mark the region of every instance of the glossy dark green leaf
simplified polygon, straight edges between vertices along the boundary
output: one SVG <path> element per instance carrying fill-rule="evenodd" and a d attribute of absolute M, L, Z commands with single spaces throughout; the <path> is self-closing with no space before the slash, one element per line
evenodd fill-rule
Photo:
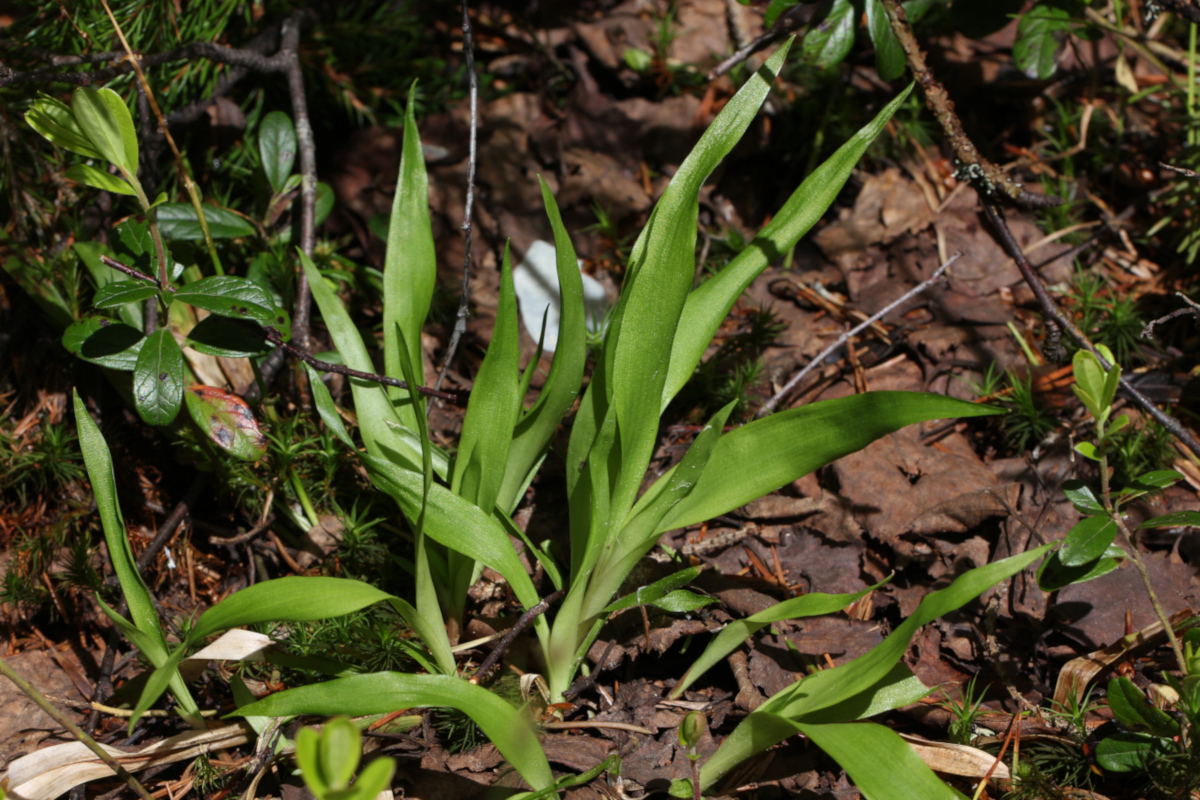
<path fill-rule="evenodd" d="M 213 276 L 189 283 L 175 293 L 175 300 L 224 316 L 239 319 L 255 320 L 264 324 L 271 324 L 277 317 L 273 299 L 261 286 L 245 278 L 230 276 Z"/>
<path fill-rule="evenodd" d="M 869 36 L 875 48 L 876 71 L 882 80 L 889 81 L 896 79 L 903 75 L 907 65 L 904 52 L 893 30 L 880 0 L 866 0 L 866 12 Z"/>
<path fill-rule="evenodd" d="M 138 356 L 134 371 L 134 396 L 136 408 L 143 421 L 150 425 L 161 426 L 167 425 L 174 421 L 182 405 L 185 374 L 183 355 L 171 332 L 166 329 L 161 329 L 148 336 Z"/>
<path fill-rule="evenodd" d="M 69 106 L 56 98 L 41 93 L 25 116 L 26 122 L 43 136 L 56 145 L 72 152 L 94 159 L 103 158 L 83 131 Z"/>
<path fill-rule="evenodd" d="M 825 70 L 841 62 L 849 54 L 854 42 L 856 12 L 851 0 L 834 0 L 825 18 L 808 31 L 801 45 L 801 53 L 804 60 L 818 70 Z"/>
<path fill-rule="evenodd" d="M 162 235 L 168 239 L 201 241 L 205 238 L 194 208 L 190 203 L 164 203 L 156 208 L 158 224 Z M 257 232 L 253 225 L 241 216 L 230 210 L 213 206 L 205 205 L 203 210 L 211 235 L 214 239 L 247 237 L 254 236 Z"/>
<path fill-rule="evenodd" d="M 1182 474 L 1174 470 L 1157 470 L 1144 473 L 1136 477 L 1126 488 L 1147 492 L 1159 491 L 1169 487 L 1183 478 Z"/>
<path fill-rule="evenodd" d="M 1147 529 L 1169 527 L 1200 527 L 1200 512 L 1190 511 L 1179 511 L 1153 518 L 1139 525 L 1137 529 Z"/>
<path fill-rule="evenodd" d="M 136 257 L 154 253 L 155 248 L 149 224 L 143 217 L 132 217 L 123 221 L 115 227 L 122 249 Z"/>
<path fill-rule="evenodd" d="M 1105 509 L 1090 485 L 1083 481 L 1072 479 L 1064 482 L 1062 487 L 1064 493 L 1078 511 L 1084 514 L 1093 515 L 1105 513 Z"/>
<path fill-rule="evenodd" d="M 1148 733 L 1134 732 L 1123 732 L 1103 739 L 1096 745 L 1095 756 L 1097 764 L 1107 771 L 1116 773 L 1139 772 L 1144 771 L 1152 758 L 1169 752 L 1168 743 L 1160 737 Z"/>
<path fill-rule="evenodd" d="M 771 28 L 782 14 L 798 4 L 799 0 L 772 0 L 764 13 L 763 25 L 765 30 Z"/>
<path fill-rule="evenodd" d="M 120 280 L 108 284 L 97 291 L 94 297 L 93 303 L 94 307 L 101 309 L 115 308 L 130 303 L 138 302 L 155 296 L 159 293 L 157 287 L 139 280 Z"/>
<path fill-rule="evenodd" d="M 118 104 L 110 104 L 102 93 L 106 92 L 116 97 L 115 93 L 106 89 L 98 90 L 82 85 L 73 91 L 71 109 L 82 132 L 101 157 L 120 168 L 125 175 L 137 174 L 136 135 L 132 135 L 133 148 L 131 152 L 126 141 L 126 132 L 133 134 L 132 120 L 123 102 L 117 96 Z M 129 122 L 119 117 L 120 110 L 113 114 L 119 104 Z"/>
<path fill-rule="evenodd" d="M 261 332 L 250 331 L 245 324 L 216 315 L 211 315 L 198 323 L 188 334 L 185 344 L 199 352 L 210 356 L 232 358 L 250 357 L 264 353 L 270 349 Z"/>
<path fill-rule="evenodd" d="M 1108 686 L 1108 700 L 1115 719 L 1129 727 L 1144 728 L 1156 736 L 1172 737 L 1178 734 L 1180 726 L 1177 720 L 1148 702 L 1143 691 L 1127 678 L 1120 676 L 1110 679 Z"/>
<path fill-rule="evenodd" d="M 1084 518 L 1071 529 L 1066 536 L 1059 554 L 1061 562 L 1065 567 L 1080 567 L 1101 557 L 1115 538 L 1117 531 L 1116 523 L 1108 516 L 1099 515 Z"/>
<path fill-rule="evenodd" d="M 272 111 L 265 116 L 260 124 L 258 136 L 258 147 L 262 165 L 270 186 L 275 193 L 280 192 L 291 173 L 297 152 L 297 140 L 294 126 L 290 117 L 282 111 Z"/>
<path fill-rule="evenodd" d="M 253 412 L 242 398 L 219 388 L 201 385 L 192 385 L 184 394 L 186 405 L 193 420 L 205 435 L 219 447 L 234 457 L 246 461 L 256 461 L 266 453 L 267 439 L 260 430 Z"/>
<path fill-rule="evenodd" d="M 1057 591 L 1070 585 L 1096 579 L 1118 568 L 1125 555 L 1124 551 L 1115 545 L 1111 545 L 1100 558 L 1076 567 L 1068 567 L 1063 564 L 1058 551 L 1051 553 L 1043 562 L 1038 571 L 1038 586 L 1044 591 L 1050 592 Z"/>
<path fill-rule="evenodd" d="M 130 371 L 134 369 L 145 340 L 142 333 L 132 326 L 102 317 L 88 317 L 71 325 L 63 334 L 62 343 L 69 352 L 84 360 L 101 366 L 123 371 Z"/>
<path fill-rule="evenodd" d="M 129 183 L 120 177 L 101 170 L 89 165 L 79 164 L 66 169 L 65 176 L 69 179 L 99 189 L 126 196 L 134 196 L 136 193 Z"/>
<path fill-rule="evenodd" d="M 1070 25 L 1070 15 L 1066 10 L 1047 3 L 1042 3 L 1035 6 L 1022 16 L 1018 25 L 1017 36 L 1013 46 L 1013 55 L 1015 63 L 1029 78 L 1043 80 L 1052 76 L 1057 68 L 1056 58 Z"/>

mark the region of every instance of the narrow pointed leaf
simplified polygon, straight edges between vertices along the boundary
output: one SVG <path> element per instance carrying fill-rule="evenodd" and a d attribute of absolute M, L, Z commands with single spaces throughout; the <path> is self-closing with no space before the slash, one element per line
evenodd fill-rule
<path fill-rule="evenodd" d="M 93 159 L 104 158 L 83 131 L 69 106 L 56 98 L 41 93 L 25 116 L 26 121 L 44 137 L 59 147 Z"/>
<path fill-rule="evenodd" d="M 65 176 L 69 179 L 99 189 L 127 196 L 133 196 L 137 194 L 127 181 L 119 177 L 89 165 L 79 164 L 66 169 Z"/>

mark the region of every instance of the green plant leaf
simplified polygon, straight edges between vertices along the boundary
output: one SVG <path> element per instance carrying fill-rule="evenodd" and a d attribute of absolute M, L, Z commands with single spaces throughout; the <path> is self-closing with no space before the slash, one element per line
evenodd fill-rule
<path fill-rule="evenodd" d="M 1177 720 L 1148 702 L 1142 690 L 1126 677 L 1117 676 L 1110 680 L 1108 686 L 1108 700 L 1115 719 L 1129 727 L 1143 727 L 1156 736 L 1172 738 L 1179 733 L 1180 725 Z"/>
<path fill-rule="evenodd" d="M 335 203 L 335 196 L 332 187 L 328 184 L 324 182 L 318 182 L 315 190 L 314 209 L 314 225 L 318 226 L 322 224 L 331 212 Z"/>
<path fill-rule="evenodd" d="M 657 204 L 632 250 L 621 298 L 611 321 L 605 357 L 605 373 L 611 376 L 612 405 L 615 411 L 621 452 L 620 473 L 612 492 L 612 518 L 619 525 L 635 499 L 658 436 L 659 415 L 652 413 L 661 399 L 675 334 L 683 307 L 694 280 L 699 191 L 705 179 L 738 142 L 758 112 L 785 61 L 791 41 L 780 47 L 726 105 L 686 158 Z"/>
<path fill-rule="evenodd" d="M 834 0 L 825 18 L 807 32 L 801 46 L 801 54 L 804 60 L 816 69 L 824 71 L 844 60 L 852 48 L 855 35 L 854 24 L 856 15 L 854 7 L 850 0 Z"/>
<path fill-rule="evenodd" d="M 236 358 L 258 356 L 271 350 L 261 333 L 255 334 L 237 322 L 219 315 L 210 315 L 201 321 L 189 331 L 184 344 L 201 353 L 215 357 Z"/>
<path fill-rule="evenodd" d="M 120 371 L 132 371 L 136 366 L 137 360 L 146 340 L 141 332 L 132 326 L 102 317 L 87 317 L 74 323 L 64 331 L 62 342 L 65 349 L 85 361 Z"/>
<path fill-rule="evenodd" d="M 1044 80 L 1052 76 L 1057 68 L 1056 58 L 1064 37 L 1070 26 L 1070 15 L 1067 10 L 1048 3 L 1040 3 L 1021 16 L 1013 49 L 1013 55 L 1016 65 L 1031 79 Z"/>
<path fill-rule="evenodd" d="M 546 212 L 553 232 L 556 251 L 556 265 L 561 301 L 561 311 L 558 340 L 549 374 L 534 405 L 520 420 L 514 430 L 503 481 L 498 496 L 498 505 L 508 513 L 514 509 L 536 466 L 542 459 L 557 427 L 578 396 L 586 364 L 586 314 L 583 295 L 583 285 L 574 248 L 564 225 L 556 202 L 545 181 L 538 177 Z"/>
<path fill-rule="evenodd" d="M 305 784 L 318 800 L 322 800 L 329 791 L 329 787 L 324 778 L 319 756 L 320 734 L 316 729 L 304 727 L 297 732 L 295 740 L 295 757 L 297 765 L 301 770 L 303 779 Z M 239 715 L 242 710 L 239 705 Z"/>
<path fill-rule="evenodd" d="M 267 438 L 259 429 L 256 418 L 246 402 L 241 397 L 215 387 L 195 385 L 188 388 L 184 395 L 188 410 L 194 422 L 217 446 L 234 457 L 246 461 L 256 461 L 266 453 Z"/>
<path fill-rule="evenodd" d="M 269 184 L 275 193 L 280 193 L 287 179 L 291 174 L 297 150 L 297 140 L 294 126 L 289 116 L 281 111 L 273 111 L 264 116 L 260 124 L 258 135 L 258 147 L 262 165 Z"/>
<path fill-rule="evenodd" d="M 104 158 L 83 131 L 69 106 L 56 98 L 41 93 L 24 117 L 30 126 L 55 145 L 88 158 L 99 159 Z"/>
<path fill-rule="evenodd" d="M 323 422 L 337 437 L 345 445 L 352 451 L 356 450 L 355 444 L 347 432 L 329 391 L 322 380 L 321 375 L 308 364 L 304 364 L 317 411 Z"/>
<path fill-rule="evenodd" d="M 1106 513 L 1103 505 L 1090 486 L 1085 481 L 1072 479 L 1064 482 L 1062 488 L 1064 493 L 1078 511 L 1084 514 L 1093 515 Z"/>
<path fill-rule="evenodd" d="M 716 598 L 701 595 L 683 589 L 674 591 L 650 604 L 669 613 L 686 614 L 719 602 Z"/>
<path fill-rule="evenodd" d="M 1200 527 L 1200 512 L 1190 511 L 1180 511 L 1152 518 L 1139 525 L 1138 529 L 1147 529 L 1167 527 Z"/>
<path fill-rule="evenodd" d="M 1044 591 L 1050 592 L 1057 591 L 1067 586 L 1092 580 L 1117 569 L 1126 556 L 1125 552 L 1117 545 L 1110 545 L 1102 556 L 1085 564 L 1075 567 L 1068 567 L 1062 563 L 1059 551 L 1055 551 L 1048 556 L 1040 567 L 1038 573 L 1038 586 Z"/>
<path fill-rule="evenodd" d="M 149 223 L 143 217 L 130 217 L 118 224 L 116 229 L 121 247 L 135 257 L 154 253 L 155 249 Z"/>
<path fill-rule="evenodd" d="M 84 135 L 102 158 L 117 166 L 127 176 L 136 175 L 137 167 L 136 159 L 130 162 L 128 146 L 124 139 L 125 124 L 113 112 L 114 107 L 101 93 L 109 90 L 98 90 L 85 86 L 75 88 L 72 97 L 71 110 Z M 136 158 L 136 136 L 135 135 L 133 152 Z M 132 121 L 130 117 L 128 128 L 132 133 Z M 129 115 L 126 107 L 125 116 Z"/>
<path fill-rule="evenodd" d="M 156 207 L 157 220 L 162 236 L 167 239 L 201 241 L 205 239 L 194 207 L 189 203 L 164 203 Z M 210 233 L 214 239 L 252 237 L 258 232 L 249 221 L 231 210 L 214 206 L 205 205 L 203 210 Z"/>
<path fill-rule="evenodd" d="M 415 117 L 415 103 L 410 102 L 406 110 L 398 180 L 388 227 L 383 283 L 384 371 L 391 377 L 400 378 L 402 373 L 397 351 L 399 345 L 396 330 L 398 324 L 408 347 L 409 358 L 415 369 L 419 370 L 424 383 L 421 331 L 428 314 L 436 282 L 437 265 L 431 226 L 427 173 Z M 408 392 L 397 387 L 388 387 L 387 392 L 402 423 L 415 431 L 417 424 L 414 411 L 407 402 Z"/>
<path fill-rule="evenodd" d="M 124 148 L 125 163 L 132 181 L 136 181 L 136 176 L 139 164 L 138 139 L 131 114 L 123 99 L 114 90 L 107 88 L 97 90 L 101 100 L 107 105 L 113 117 L 117 122 Z"/>
<path fill-rule="evenodd" d="M 521 408 L 521 399 L 517 393 L 519 382 L 519 321 L 509 252 L 507 242 L 502 259 L 501 279 L 495 325 L 491 341 L 475 379 L 463 423 L 451 484 L 452 491 L 489 513 L 493 510 L 503 480 L 514 428 Z"/>
<path fill-rule="evenodd" d="M 786 620 L 831 614 L 843 609 L 885 583 L 885 581 L 855 593 L 835 594 L 812 593 L 780 602 L 752 616 L 729 623 L 711 640 L 704 651 L 670 692 L 670 698 L 678 698 L 701 676 L 710 668 L 724 659 L 757 631 L 770 624 Z"/>
<path fill-rule="evenodd" d="M 774 26 L 780 16 L 785 12 L 798 4 L 799 0 L 772 0 L 764 13 L 763 25 L 765 30 Z"/>
<path fill-rule="evenodd" d="M 79 164 L 66 169 L 65 176 L 69 179 L 99 189 L 126 196 L 133 196 L 137 194 L 127 181 L 119 177 L 89 165 Z"/>
<path fill-rule="evenodd" d="M 258 284 L 245 278 L 232 276 L 212 276 L 187 284 L 175 293 L 175 300 L 227 317 L 254 320 L 264 324 L 273 324 L 277 316 L 274 303 L 268 292 Z"/>
<path fill-rule="evenodd" d="M 546 757 L 523 714 L 492 692 L 457 678 L 437 675 L 410 675 L 392 672 L 385 672 L 344 678 L 276 693 L 238 711 L 237 715 L 264 715 L 278 717 L 302 714 L 347 714 L 353 716 L 387 712 L 406 707 L 448 707 L 458 709 L 469 716 L 534 790 L 552 787 L 554 780 Z"/>
<path fill-rule="evenodd" d="M 353 795 L 351 800 L 373 800 L 384 790 L 389 788 L 395 772 L 396 762 L 392 757 L 378 757 L 365 766 L 356 779 L 353 788 Z"/>
<path fill-rule="evenodd" d="M 640 605 L 652 604 L 666 597 L 671 593 L 693 581 L 702 571 L 700 567 L 691 567 L 675 573 L 652 583 L 638 588 L 635 592 L 629 594 L 611 603 L 602 610 L 606 613 L 611 613 Z"/>
<path fill-rule="evenodd" d="M 135 367 L 133 386 L 136 406 L 141 419 L 149 425 L 162 426 L 170 424 L 178 414 L 182 404 L 185 372 L 183 355 L 170 330 L 161 329 L 149 335 L 139 353 Z"/>
<path fill-rule="evenodd" d="M 912 84 L 885 106 L 870 123 L 862 128 L 804 180 L 766 227 L 725 268 L 690 293 L 679 321 L 678 330 L 673 343 L 667 380 L 664 386 L 660 407 L 663 411 L 691 376 L 716 332 L 743 292 L 768 265 L 782 258 L 823 215 L 839 193 L 863 154 L 912 91 Z"/>
<path fill-rule="evenodd" d="M 1117 532 L 1117 526 L 1109 516 L 1084 517 L 1080 522 L 1073 526 L 1064 539 L 1059 554 L 1061 564 L 1066 567 L 1080 567 L 1101 557 L 1112 543 Z"/>
<path fill-rule="evenodd" d="M 904 52 L 892 28 L 885 10 L 879 0 L 867 0 L 866 5 L 867 26 L 870 38 L 875 48 L 876 70 L 880 78 L 885 81 L 895 80 L 904 74 L 907 64 Z"/>
<path fill-rule="evenodd" d="M 353 379 L 349 379 L 362 438 L 368 453 L 419 471 L 422 460 L 419 443 L 410 429 L 402 424 L 384 389 L 379 384 Z M 312 262 L 302 251 L 297 250 L 308 279 L 313 299 L 320 310 L 331 338 L 346 366 L 362 372 L 374 373 L 375 367 L 356 327 L 341 302 Z M 412 435 L 413 441 L 408 441 L 398 432 L 392 429 L 391 424 Z"/>
<path fill-rule="evenodd" d="M 701 770 L 701 783 L 706 789 L 736 764 L 782 740 L 788 734 L 785 729 L 765 724 L 759 714 L 783 717 L 785 721 L 799 723 L 832 723 L 846 720 L 822 712 L 839 707 L 846 716 L 859 716 L 861 709 L 845 701 L 861 697 L 859 706 L 867 707 L 871 700 L 869 690 L 892 672 L 918 630 L 927 623 L 964 605 L 998 582 L 1013 576 L 1047 553 L 1052 545 L 1044 546 L 965 572 L 946 588 L 928 594 L 910 617 L 899 626 L 881 643 L 865 654 L 846 664 L 811 675 L 772 696 L 736 728 Z"/>
<path fill-rule="evenodd" d="M 97 291 L 93 300 L 94 307 L 101 309 L 115 308 L 131 303 L 139 302 L 154 296 L 158 293 L 158 288 L 139 280 L 120 280 L 108 284 Z"/>
<path fill-rule="evenodd" d="M 329 721 L 322 730 L 318 746 L 318 757 L 323 779 L 330 789 L 334 791 L 341 790 L 348 786 L 360 761 L 362 753 L 362 737 L 355 724 L 343 715 Z"/>
<path fill-rule="evenodd" d="M 722 436 L 694 489 L 670 511 L 657 527 L 660 532 L 702 522 L 763 496 L 823 466 L 909 424 L 927 420 L 988 415 L 998 413 L 995 409 L 934 394 L 883 391 L 867 393 L 814 403 L 765 417 Z M 669 473 L 658 480 L 668 480 Z"/>
<path fill-rule="evenodd" d="M 1122 732 L 1103 739 L 1096 745 L 1095 756 L 1097 764 L 1105 770 L 1116 773 L 1137 772 L 1145 771 L 1151 759 L 1157 755 L 1167 755 L 1170 751 L 1168 743 L 1161 738 L 1148 733 L 1134 732 Z"/>
<path fill-rule="evenodd" d="M 326 619 L 350 614 L 374 604 L 391 599 L 391 595 L 361 581 L 340 578 L 291 576 L 261 582 L 236 592 L 210 608 L 197 621 L 187 639 L 194 644 L 228 629 L 268 622 L 301 622 Z"/>

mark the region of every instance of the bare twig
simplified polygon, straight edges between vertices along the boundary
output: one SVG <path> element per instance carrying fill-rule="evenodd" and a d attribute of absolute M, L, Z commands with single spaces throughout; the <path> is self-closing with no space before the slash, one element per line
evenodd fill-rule
<path fill-rule="evenodd" d="M 811 12 L 802 4 L 793 7 L 779 17 L 771 29 L 736 49 L 734 53 L 720 62 L 707 74 L 706 79 L 712 81 L 725 74 L 754 54 L 796 30 L 804 24 L 804 20 Z"/>
<path fill-rule="evenodd" d="M 943 264 L 927 279 L 918 284 L 900 297 L 843 334 L 816 356 L 765 403 L 758 413 L 759 416 L 764 416 L 774 411 L 782 400 L 815 368 L 852 338 L 897 308 L 900 307 L 938 282 L 949 267 L 962 256 L 962 252 L 957 252 Z"/>
<path fill-rule="evenodd" d="M 1008 226 L 1000 210 L 981 193 L 981 199 L 985 214 L 1000 238 L 1002 245 L 1015 262 L 1042 309 L 1044 322 L 1048 328 L 1067 333 L 1077 344 L 1095 355 L 1106 371 L 1113 367 L 1097 350 L 1089 339 L 1068 316 L 1063 313 L 1048 292 L 1041 278 L 1032 267 Z M 1163 412 L 1122 374 L 1119 385 L 1140 407 L 1187 447 L 1195 456 L 1200 456 L 1200 443 L 1178 420 Z"/>
<path fill-rule="evenodd" d="M 90 750 L 134 791 L 143 800 L 154 800 L 150 794 L 141 783 L 118 762 L 113 756 L 48 700 L 30 683 L 18 674 L 4 659 L 0 657 L 0 674 L 7 678 L 49 715 L 53 719 L 73 735 Z"/>
<path fill-rule="evenodd" d="M 439 398 L 458 405 L 463 403 L 462 393 L 443 391 L 421 386 L 411 387 L 404 381 L 387 376 L 359 371 L 342 365 L 321 361 L 304 351 L 283 341 L 277 332 L 267 328 L 266 339 L 277 347 L 280 351 L 294 356 L 321 372 L 342 374 L 351 377 L 405 389 L 428 396 Z"/>
<path fill-rule="evenodd" d="M 984 158 L 966 134 L 945 88 L 932 74 L 911 30 L 905 13 L 898 0 L 882 0 L 893 29 L 905 53 L 908 64 L 921 86 L 926 102 L 941 126 L 948 142 L 954 150 L 963 172 L 973 181 L 984 180 L 989 190 L 1027 207 L 1048 207 L 1062 204 L 1063 198 L 1029 193 L 1022 185 L 1015 182 L 999 167 Z"/>
<path fill-rule="evenodd" d="M 1154 328 L 1172 319 L 1189 315 L 1200 320 L 1200 305 L 1186 296 L 1181 292 L 1176 292 L 1176 296 L 1182 299 L 1189 307 L 1178 309 L 1164 316 L 1148 322 L 1141 333 L 1141 337 L 1154 342 Z"/>
<path fill-rule="evenodd" d="M 608 641 L 599 660 L 589 675 L 577 681 L 563 693 L 564 700 L 569 701 L 596 684 L 599 677 L 605 670 L 610 653 L 615 644 L 615 639 Z"/>
<path fill-rule="evenodd" d="M 455 323 L 434 387 L 440 390 L 465 330 L 469 307 L 470 291 L 469 285 L 473 228 L 472 223 L 477 155 L 478 101 L 478 82 L 475 70 L 471 25 L 467 0 L 463 0 L 462 10 L 463 18 L 464 50 L 469 83 L 470 124 L 468 170 L 464 217 L 460 228 L 464 231 L 464 259 L 460 301 Z"/>
<path fill-rule="evenodd" d="M 544 613 L 552 603 L 565 596 L 565 588 L 552 593 L 524 612 L 499 641 L 469 680 L 474 684 L 478 684 L 481 679 L 485 679 L 488 674 L 496 665 L 518 635 L 537 617 Z"/>
<path fill-rule="evenodd" d="M 157 279 L 106 255 L 101 254 L 99 257 L 102 263 L 125 274 L 159 288 L 159 283 Z M 168 287 L 171 291 L 175 291 L 173 287 Z"/>

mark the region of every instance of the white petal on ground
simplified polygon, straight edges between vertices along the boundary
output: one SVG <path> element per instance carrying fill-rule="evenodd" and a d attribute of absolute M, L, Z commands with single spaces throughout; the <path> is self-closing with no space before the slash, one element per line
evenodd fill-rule
<path fill-rule="evenodd" d="M 532 339 L 536 342 L 541 331 L 543 315 L 547 315 L 544 340 L 544 351 L 550 353 L 556 349 L 561 313 L 561 295 L 557 272 L 555 247 L 547 241 L 537 240 L 527 250 L 524 258 L 513 270 L 514 287 L 518 300 L 523 324 Z M 595 332 L 601 328 L 608 305 L 608 300 L 602 285 L 588 274 L 582 274 L 588 331 Z"/>

